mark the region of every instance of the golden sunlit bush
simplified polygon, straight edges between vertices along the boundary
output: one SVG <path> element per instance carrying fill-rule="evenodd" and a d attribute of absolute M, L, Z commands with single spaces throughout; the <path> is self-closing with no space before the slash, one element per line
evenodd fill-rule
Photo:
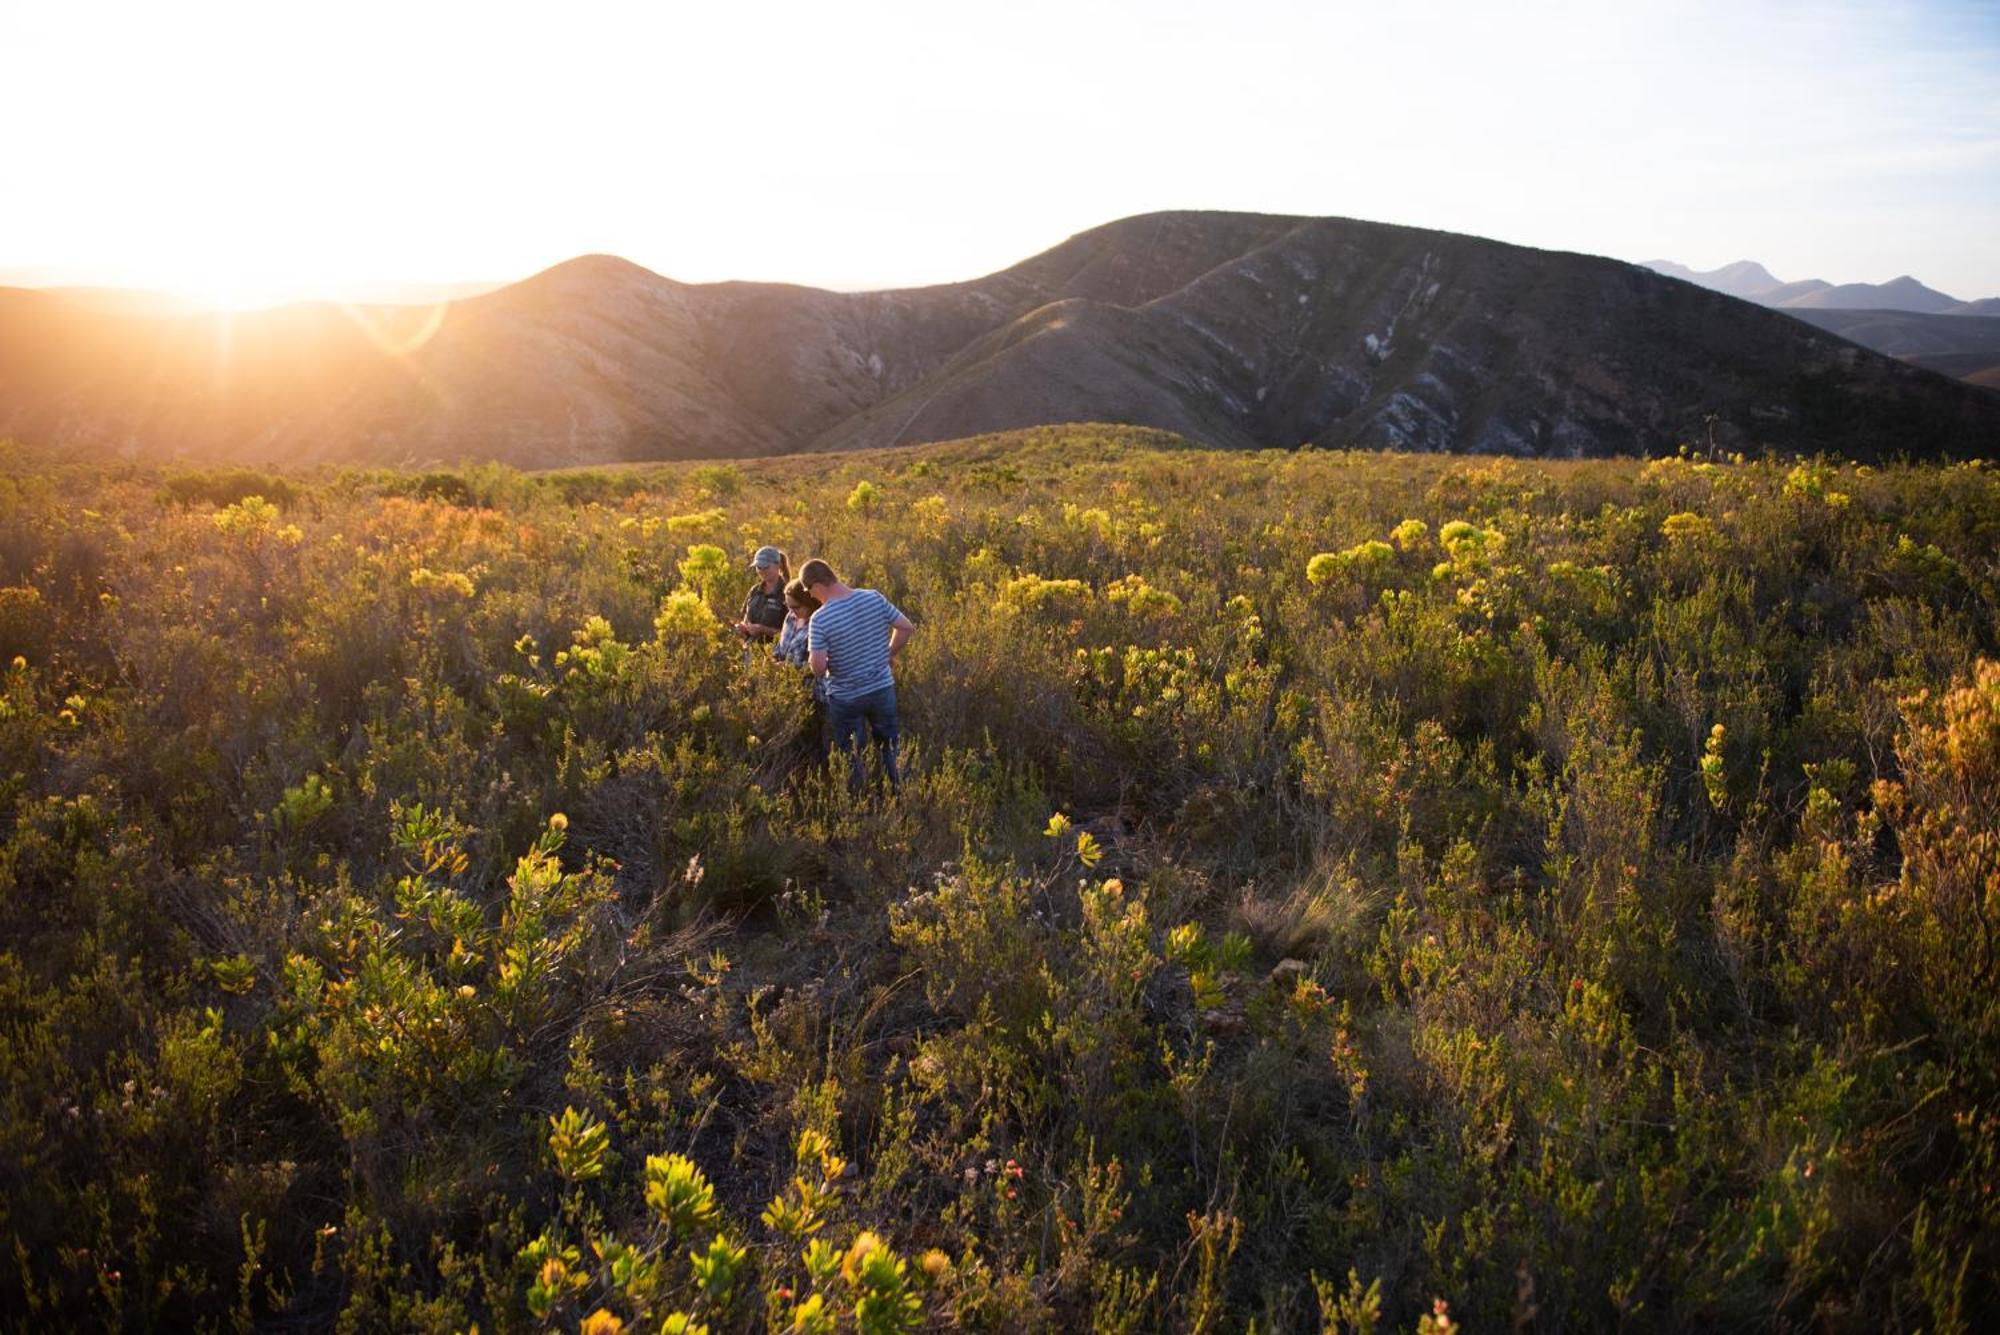
<path fill-rule="evenodd" d="M 1171 617 L 1183 611 L 1182 601 L 1173 593 L 1150 586 L 1141 575 L 1128 575 L 1105 586 L 1105 597 L 1114 604 L 1122 604 L 1135 616 L 1144 618 Z"/>
<path fill-rule="evenodd" d="M 1037 613 L 1048 612 L 1070 614 L 1080 610 L 1093 598 L 1092 590 L 1086 582 L 1078 579 L 1050 579 L 1031 573 L 1011 578 L 1000 587 L 999 607 L 1006 610 Z"/>

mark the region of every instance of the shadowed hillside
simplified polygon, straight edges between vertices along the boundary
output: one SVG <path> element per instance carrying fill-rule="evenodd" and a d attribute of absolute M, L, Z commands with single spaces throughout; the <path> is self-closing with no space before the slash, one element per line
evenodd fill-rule
<path fill-rule="evenodd" d="M 1791 309 L 1787 313 L 1836 335 L 1940 373 L 1960 377 L 1981 384 L 1991 384 L 1993 375 L 2000 372 L 2000 318 L 1961 314 L 1933 314 L 1896 310 L 1831 310 Z"/>
<path fill-rule="evenodd" d="M 1109 421 L 1166 428 L 1223 446 L 1347 445 L 1539 455 L 1661 452 L 1689 439 L 1860 455 L 1987 452 L 2000 437 L 2000 397 L 1879 357 L 1771 313 L 1622 263 L 1378 223 L 1239 214 L 1162 213 L 1095 228 L 1012 268 L 968 283 L 852 295 L 769 283 L 681 284 L 610 256 L 583 257 L 487 295 L 435 308 L 298 306 L 231 317 L 0 290 L 0 430 L 34 442 L 145 455 L 290 461 L 492 459 L 530 465 L 757 454 L 895 444 L 1067 421 Z"/>

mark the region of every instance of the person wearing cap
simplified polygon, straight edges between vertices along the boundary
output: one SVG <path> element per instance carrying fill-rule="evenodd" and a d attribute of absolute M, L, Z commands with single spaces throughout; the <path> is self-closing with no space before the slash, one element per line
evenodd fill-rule
<path fill-rule="evenodd" d="M 784 627 L 787 613 L 784 589 L 791 578 L 787 558 L 781 550 L 769 545 L 758 548 L 753 558 L 753 567 L 758 579 L 748 592 L 742 618 L 733 626 L 737 633 L 748 641 L 776 641 Z"/>

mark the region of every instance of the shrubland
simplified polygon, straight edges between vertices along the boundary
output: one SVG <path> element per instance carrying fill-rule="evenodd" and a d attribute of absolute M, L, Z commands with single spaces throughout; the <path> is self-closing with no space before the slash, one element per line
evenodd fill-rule
<path fill-rule="evenodd" d="M 1744 1326 L 1970 1329 L 2000 1298 L 2000 481 L 1988 467 L 1698 459 L 1574 462 L 1194 450 L 1155 433 L 1076 427 L 889 453 L 588 472 L 167 473 L 10 450 L 0 481 L 0 1305 L 11 1325 L 462 1329 L 1311 1330 Z M 889 593 L 921 627 L 900 666 L 908 782 L 855 799 L 813 759 L 801 681 L 729 635 L 751 548 L 769 541 Z"/>

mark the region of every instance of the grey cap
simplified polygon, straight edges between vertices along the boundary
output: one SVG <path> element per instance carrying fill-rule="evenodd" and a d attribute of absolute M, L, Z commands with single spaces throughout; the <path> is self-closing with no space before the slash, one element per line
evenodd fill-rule
<path fill-rule="evenodd" d="M 778 549 L 769 545 L 758 548 L 753 558 L 753 567 L 758 568 L 783 566 L 784 560 L 783 553 Z"/>

